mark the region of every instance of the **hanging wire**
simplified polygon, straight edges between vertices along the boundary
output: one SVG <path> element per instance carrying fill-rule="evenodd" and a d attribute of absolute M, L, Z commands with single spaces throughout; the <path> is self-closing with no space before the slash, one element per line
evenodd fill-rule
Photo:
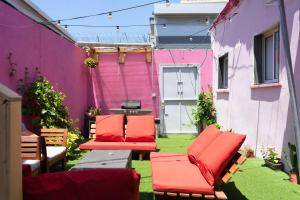
<path fill-rule="evenodd" d="M 69 18 L 53 20 L 54 21 L 48 21 L 50 22 L 67 21 L 75 20 L 80 19 L 92 17 L 104 15 L 108 15 L 110 16 L 114 13 L 125 11 L 138 8 L 147 6 L 152 5 L 158 3 L 165 2 L 165 0 L 161 0 L 153 2 L 152 2 L 138 5 L 134 6 L 121 9 L 110 11 L 94 14 L 81 16 Z"/>

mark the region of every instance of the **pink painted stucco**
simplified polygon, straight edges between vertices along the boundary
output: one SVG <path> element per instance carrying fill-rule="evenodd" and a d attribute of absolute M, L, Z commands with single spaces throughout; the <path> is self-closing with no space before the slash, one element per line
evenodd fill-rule
<path fill-rule="evenodd" d="M 24 68 L 28 67 L 31 77 L 34 72 L 36 67 L 38 67 L 42 75 L 46 77 L 54 86 L 58 90 L 64 93 L 67 96 L 65 102 L 68 107 L 72 117 L 80 120 L 78 124 L 82 129 L 84 113 L 89 103 L 89 80 L 88 71 L 82 64 L 85 57 L 85 53 L 82 49 L 77 47 L 72 43 L 43 26 L 38 24 L 29 18 L 2 2 L 0 2 L 0 42 L 1 46 L 0 51 L 0 82 L 15 91 L 17 87 L 17 82 L 20 78 L 24 78 Z M 13 62 L 17 64 L 15 77 L 9 77 L 9 65 L 7 57 L 11 52 Z"/>
<path fill-rule="evenodd" d="M 289 142 L 295 143 L 295 136 L 293 128 L 293 120 L 290 105 L 286 69 L 286 62 L 281 39 L 280 52 L 279 86 L 258 88 L 254 88 L 254 58 L 253 41 L 255 35 L 263 33 L 272 27 L 278 25 L 279 21 L 279 14 L 277 4 L 266 5 L 265 1 L 257 0 L 248 1 L 243 0 L 228 16 L 233 13 L 238 13 L 232 19 L 220 22 L 216 27 L 212 29 L 213 69 L 213 86 L 215 93 L 215 99 L 218 121 L 224 129 L 233 129 L 234 131 L 247 134 L 247 138 L 245 144 L 254 149 L 257 155 L 260 155 L 261 146 L 274 146 L 280 155 Z M 297 92 L 299 98 L 300 90 L 300 55 L 299 51 L 300 43 L 300 1 L 285 0 L 288 30 L 291 49 L 291 53 Z M 229 77 L 228 91 L 218 91 L 218 58 L 226 53 L 228 53 L 228 79 Z M 298 106 L 300 102 L 298 97 Z"/>
<path fill-rule="evenodd" d="M 128 99 L 138 99 L 142 101 L 142 108 L 147 109 L 152 109 L 152 114 L 159 117 L 159 107 L 160 103 L 159 96 L 159 68 L 160 64 L 196 64 L 201 66 L 201 88 L 206 91 L 212 84 L 212 76 L 211 72 L 212 60 L 212 50 L 154 50 L 153 63 L 146 63 L 145 58 L 145 53 L 126 53 L 125 64 L 118 64 L 118 53 L 100 53 L 99 58 L 99 66 L 95 69 L 91 69 L 91 78 L 93 81 L 93 100 L 96 105 L 100 106 L 104 114 L 108 114 L 110 108 L 120 108 L 122 101 Z"/>

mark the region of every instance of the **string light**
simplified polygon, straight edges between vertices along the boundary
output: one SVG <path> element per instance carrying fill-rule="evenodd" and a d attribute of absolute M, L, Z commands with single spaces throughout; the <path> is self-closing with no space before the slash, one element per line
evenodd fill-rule
<path fill-rule="evenodd" d="M 207 26 L 208 25 L 210 24 L 210 19 L 208 18 L 207 17 L 205 21 Z"/>
<path fill-rule="evenodd" d="M 120 27 L 118 26 L 116 26 L 116 32 L 118 33 L 120 29 Z"/>
<path fill-rule="evenodd" d="M 108 19 L 112 19 L 112 12 L 109 12 L 108 15 Z"/>
<path fill-rule="evenodd" d="M 168 0 L 166 0 L 166 6 L 169 7 L 170 7 L 170 1 Z"/>
<path fill-rule="evenodd" d="M 163 28 L 167 28 L 166 24 L 163 24 L 162 26 Z"/>
<path fill-rule="evenodd" d="M 67 30 L 68 29 L 68 25 L 66 25 L 63 27 Z"/>
<path fill-rule="evenodd" d="M 60 19 L 59 21 L 66 21 L 75 20 L 79 19 L 92 17 L 104 15 L 109 15 L 109 13 L 115 13 L 129 10 L 143 7 L 166 1 L 166 3 L 168 2 L 169 4 L 169 0 L 165 1 L 167 0 L 160 0 L 158 1 L 152 2 L 144 4 L 142 4 L 134 6 L 121 9 L 111 11 L 107 12 L 105 12 L 89 15 L 74 17 L 70 18 Z M 50 22 L 54 22 L 58 21 L 59 20 L 53 20 L 55 21 L 47 21 Z"/>
<path fill-rule="evenodd" d="M 188 39 L 191 41 L 193 41 L 193 38 L 191 37 Z"/>

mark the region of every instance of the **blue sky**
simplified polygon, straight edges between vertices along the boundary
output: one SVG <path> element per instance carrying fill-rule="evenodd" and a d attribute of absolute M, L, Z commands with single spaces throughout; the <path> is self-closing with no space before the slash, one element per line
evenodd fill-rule
<path fill-rule="evenodd" d="M 147 3 L 157 1 L 155 0 L 74 0 L 32 0 L 38 7 L 54 20 L 81 16 L 106 12 L 112 10 L 116 10 Z M 76 38 L 80 40 L 99 40 L 103 42 L 142 42 L 149 32 L 149 27 L 140 27 L 120 28 L 118 33 L 115 28 L 97 28 L 75 27 L 68 27 L 68 31 Z M 144 24 L 149 24 L 149 18 L 152 14 L 153 10 L 153 5 L 135 9 L 112 14 L 112 19 L 108 19 L 108 15 L 99 16 L 88 18 L 62 22 L 61 24 L 73 24 L 96 25 L 104 26 L 119 25 Z M 179 2 L 179 0 L 171 0 L 170 2 L 174 3 Z"/>

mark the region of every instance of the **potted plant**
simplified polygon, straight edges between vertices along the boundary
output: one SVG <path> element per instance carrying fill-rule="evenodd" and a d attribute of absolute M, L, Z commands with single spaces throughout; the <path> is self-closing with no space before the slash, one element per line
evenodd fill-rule
<path fill-rule="evenodd" d="M 248 145 L 246 145 L 244 149 L 245 149 L 245 156 L 248 158 L 254 158 L 255 157 L 254 152 L 254 150 Z"/>
<path fill-rule="evenodd" d="M 278 158 L 278 154 L 275 150 L 275 147 L 267 147 L 266 150 L 263 146 L 262 148 L 262 155 L 265 162 L 265 165 L 274 170 L 281 170 L 283 169 L 283 165 L 280 158 Z"/>
<path fill-rule="evenodd" d="M 293 184 L 299 184 L 298 164 L 297 158 L 297 154 L 296 145 L 294 144 L 288 143 L 288 149 L 289 149 L 288 153 L 284 151 L 284 157 L 287 162 L 288 166 L 289 166 L 290 170 L 289 174 L 290 180 Z"/>
<path fill-rule="evenodd" d="M 87 111 L 86 114 L 91 118 L 96 117 L 94 116 L 100 115 L 101 109 L 93 106 L 90 106 Z"/>
<path fill-rule="evenodd" d="M 98 63 L 94 58 L 90 57 L 89 57 L 85 59 L 84 62 L 85 66 L 89 68 L 93 68 L 97 67 Z"/>
<path fill-rule="evenodd" d="M 201 92 L 198 96 L 197 102 L 197 106 L 192 110 L 193 122 L 194 126 L 195 124 L 198 129 L 199 134 L 205 127 L 211 124 L 215 124 L 216 122 L 216 111 L 213 102 L 213 94 L 211 88 L 209 91 L 205 92 Z"/>

